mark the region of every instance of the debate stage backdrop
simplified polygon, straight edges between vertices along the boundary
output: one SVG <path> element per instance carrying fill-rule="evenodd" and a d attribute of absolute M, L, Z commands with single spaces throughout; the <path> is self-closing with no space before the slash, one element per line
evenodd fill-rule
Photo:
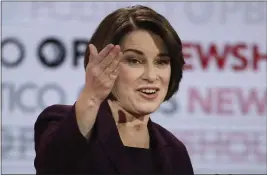
<path fill-rule="evenodd" d="M 100 21 L 109 13 L 118 8 L 139 4 L 147 5 L 165 16 L 175 28 L 183 42 L 183 50 L 187 64 L 179 92 L 168 102 L 164 103 L 157 112 L 152 115 L 152 119 L 169 130 L 187 146 L 196 173 L 266 173 L 266 116 L 267 112 L 266 71 L 267 56 L 266 33 L 266 2 L 137 2 L 11 2 L 2 2 L 2 85 L 2 163 L 3 173 L 35 173 L 33 162 L 35 155 L 33 141 L 33 126 L 39 113 L 47 106 L 58 103 L 63 104 L 74 104 L 84 82 L 83 57 L 87 42 Z"/>

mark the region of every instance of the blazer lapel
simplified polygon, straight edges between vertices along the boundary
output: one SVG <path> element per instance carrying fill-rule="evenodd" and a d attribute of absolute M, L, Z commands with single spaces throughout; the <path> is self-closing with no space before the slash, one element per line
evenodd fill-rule
<path fill-rule="evenodd" d="M 134 172 L 134 169 L 131 163 L 129 158 L 128 158 L 118 132 L 115 121 L 114 120 L 109 106 L 107 101 L 105 100 L 100 107 L 98 116 L 97 116 L 95 128 L 96 130 L 97 138 L 100 142 L 104 151 L 105 151 L 108 156 L 116 169 L 117 173 L 130 173 Z"/>
<path fill-rule="evenodd" d="M 172 149 L 171 147 L 163 136 L 157 128 L 155 123 L 150 120 L 149 119 L 148 125 L 151 135 L 150 134 L 151 139 L 151 143 L 153 150 L 153 151 L 155 154 L 155 160 L 159 161 L 157 162 L 160 167 L 161 172 L 164 173 L 173 173 L 172 162 L 171 158 L 172 156 Z"/>

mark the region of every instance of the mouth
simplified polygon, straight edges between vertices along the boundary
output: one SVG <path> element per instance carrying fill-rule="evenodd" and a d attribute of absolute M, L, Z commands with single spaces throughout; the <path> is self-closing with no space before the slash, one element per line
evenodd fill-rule
<path fill-rule="evenodd" d="M 138 93 L 139 91 L 140 93 L 142 96 L 142 97 L 150 99 L 155 98 L 156 98 L 160 89 L 159 88 L 151 87 L 149 88 L 142 88 L 138 89 Z"/>

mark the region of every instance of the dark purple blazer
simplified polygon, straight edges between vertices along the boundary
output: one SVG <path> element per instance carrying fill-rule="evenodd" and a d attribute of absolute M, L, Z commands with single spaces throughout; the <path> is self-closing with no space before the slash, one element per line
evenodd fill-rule
<path fill-rule="evenodd" d="M 34 136 L 36 156 L 34 162 L 37 174 L 96 174 L 100 173 L 117 174 L 134 174 L 135 170 L 128 158 L 119 135 L 117 128 L 107 101 L 104 101 L 99 110 L 93 130 L 91 140 L 88 142 L 80 132 L 77 123 L 75 113 L 75 103 L 73 106 L 65 105 L 53 105 L 46 108 L 38 117 L 34 127 Z M 155 159 L 158 160 L 158 166 L 163 170 L 157 174 L 193 175 L 193 168 L 186 148 L 183 143 L 168 131 L 159 125 L 150 120 L 149 119 L 148 126 L 151 139 L 151 146 L 155 155 Z"/>

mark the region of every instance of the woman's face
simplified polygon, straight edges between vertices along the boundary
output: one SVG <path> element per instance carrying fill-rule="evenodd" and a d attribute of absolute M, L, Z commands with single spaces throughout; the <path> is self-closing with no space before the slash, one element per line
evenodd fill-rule
<path fill-rule="evenodd" d="M 170 63 L 170 58 L 168 55 L 167 49 L 163 41 L 159 36 L 147 31 L 143 30 L 137 30 L 132 32 L 125 36 L 120 44 L 123 57 L 120 63 L 119 68 L 119 74 L 112 91 L 113 95 L 115 96 L 120 107 L 121 107 L 128 112 L 135 115 L 140 115 L 140 116 L 149 114 L 155 111 L 160 105 L 164 100 L 167 93 L 170 79 L 171 68 Z"/>

